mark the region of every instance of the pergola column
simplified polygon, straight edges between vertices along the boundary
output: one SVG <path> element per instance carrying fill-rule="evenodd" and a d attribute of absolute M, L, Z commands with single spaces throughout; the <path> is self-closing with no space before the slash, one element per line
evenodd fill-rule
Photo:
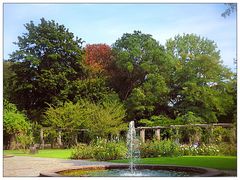
<path fill-rule="evenodd" d="M 213 141 L 213 137 L 212 139 L 213 133 L 213 126 L 210 126 L 210 132 L 209 143 L 212 143 Z"/>
<path fill-rule="evenodd" d="M 75 138 L 75 144 L 78 144 L 78 133 L 76 133 Z"/>
<path fill-rule="evenodd" d="M 160 127 L 159 129 L 155 129 L 155 135 L 157 140 L 160 140 L 161 139 L 160 134 Z"/>
<path fill-rule="evenodd" d="M 175 139 L 176 143 L 179 143 L 179 135 L 178 137 L 179 133 L 179 129 L 177 127 L 176 130 L 176 141 Z"/>
<path fill-rule="evenodd" d="M 42 127 L 40 130 L 40 148 L 43 149 L 44 149 L 44 135 L 43 137 L 44 129 Z"/>
<path fill-rule="evenodd" d="M 62 147 L 61 134 L 62 130 L 60 128 L 58 131 L 57 143 L 59 147 Z"/>
<path fill-rule="evenodd" d="M 144 143 L 145 141 L 145 129 L 140 129 L 140 137 L 142 142 Z"/>

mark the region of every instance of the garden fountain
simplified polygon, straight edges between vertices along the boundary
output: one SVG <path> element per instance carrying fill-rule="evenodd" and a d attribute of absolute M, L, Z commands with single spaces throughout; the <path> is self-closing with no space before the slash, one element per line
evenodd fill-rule
<path fill-rule="evenodd" d="M 127 146 L 128 150 L 127 157 L 129 160 L 129 166 L 131 174 L 134 175 L 136 167 L 135 164 L 139 159 L 140 158 L 139 141 L 136 137 L 136 133 L 134 121 L 131 121 L 129 124 L 129 128 L 127 134 Z"/>
<path fill-rule="evenodd" d="M 128 150 L 127 157 L 129 160 L 129 164 L 117 164 L 115 163 L 107 165 L 74 166 L 67 169 L 60 169 L 54 170 L 47 172 L 40 172 L 40 176 L 50 177 L 71 176 L 79 176 L 83 177 L 90 176 L 105 177 L 110 176 L 108 177 L 125 176 L 153 176 L 158 177 L 165 176 L 163 177 L 170 176 L 174 177 L 179 176 L 194 176 L 201 177 L 218 176 L 222 173 L 215 169 L 195 167 L 178 166 L 172 165 L 144 165 L 136 164 L 140 157 L 139 141 L 136 136 L 136 132 L 134 124 L 134 120 L 129 123 L 129 128 L 127 134 L 127 144 Z"/>

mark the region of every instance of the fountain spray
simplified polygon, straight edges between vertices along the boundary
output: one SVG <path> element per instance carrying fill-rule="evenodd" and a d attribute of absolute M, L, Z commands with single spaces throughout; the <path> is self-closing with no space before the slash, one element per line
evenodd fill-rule
<path fill-rule="evenodd" d="M 129 168 L 131 172 L 131 174 L 135 174 L 134 173 L 136 169 L 135 165 L 137 161 L 138 161 L 140 157 L 139 142 L 139 141 L 136 136 L 136 132 L 135 128 L 134 121 L 131 121 L 129 124 L 129 129 L 127 133 L 127 144 L 128 150 L 127 157 L 129 160 L 129 164 L 130 164 Z"/>

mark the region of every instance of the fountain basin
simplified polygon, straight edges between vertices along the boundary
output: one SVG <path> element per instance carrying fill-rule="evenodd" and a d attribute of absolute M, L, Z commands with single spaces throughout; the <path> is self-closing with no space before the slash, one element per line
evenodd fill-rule
<path fill-rule="evenodd" d="M 221 176 L 222 173 L 218 170 L 209 168 L 181 166 L 169 165 L 137 165 L 135 166 L 137 170 L 136 169 L 133 175 L 129 169 L 129 165 L 117 164 L 113 164 L 115 165 L 102 165 L 80 166 L 74 166 L 66 169 L 58 169 L 46 172 L 42 172 L 41 171 L 40 176 L 45 177 L 63 177 L 74 176 L 83 177 L 90 176 L 105 177 L 110 176 L 108 177 L 119 176 L 148 176 L 153 177 L 151 176 L 160 177 L 166 177 L 170 176 L 175 177 L 179 176 L 200 177 L 206 177 Z"/>

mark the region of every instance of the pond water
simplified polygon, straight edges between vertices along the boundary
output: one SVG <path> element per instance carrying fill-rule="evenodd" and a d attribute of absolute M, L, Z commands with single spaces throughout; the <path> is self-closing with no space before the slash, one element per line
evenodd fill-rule
<path fill-rule="evenodd" d="M 61 175 L 66 176 L 82 176 L 101 177 L 107 177 L 126 176 L 141 176 L 160 177 L 176 177 L 193 176 L 199 174 L 197 173 L 189 172 L 185 172 L 169 170 L 157 170 L 143 169 L 135 170 L 132 174 L 130 169 L 101 169 L 103 170 L 97 169 L 99 170 L 73 170 L 60 172 Z"/>

